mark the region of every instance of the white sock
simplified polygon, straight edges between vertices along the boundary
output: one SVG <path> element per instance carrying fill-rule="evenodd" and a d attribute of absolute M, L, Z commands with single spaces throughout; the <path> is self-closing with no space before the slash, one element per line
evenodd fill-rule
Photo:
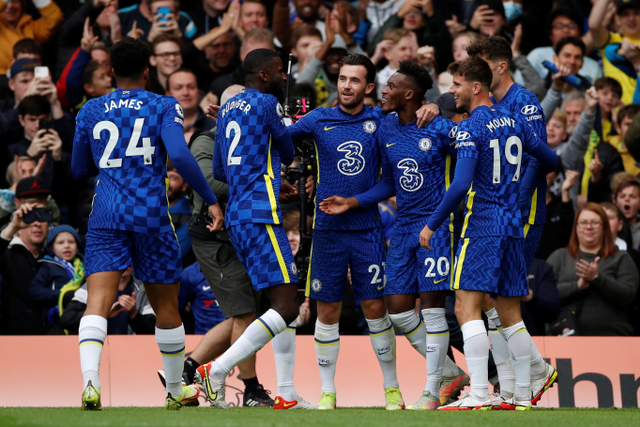
<path fill-rule="evenodd" d="M 232 369 L 241 362 L 254 354 L 277 335 L 286 329 L 287 325 L 282 317 L 274 309 L 269 310 L 249 325 L 245 331 L 228 350 L 212 363 L 211 368 L 210 376 L 219 381 L 223 381 Z"/>
<path fill-rule="evenodd" d="M 390 314 L 389 316 L 394 325 L 400 330 L 410 343 L 414 349 L 424 356 L 426 353 L 426 330 L 424 324 L 420 319 L 415 310 L 410 310 L 405 312 L 396 314 Z"/>
<path fill-rule="evenodd" d="M 294 378 L 296 347 L 296 337 L 297 319 L 282 332 L 276 335 L 271 341 L 274 353 L 276 367 L 278 387 L 277 395 L 282 397 L 285 401 L 291 401 L 297 399 L 297 393 L 294 386 Z"/>
<path fill-rule="evenodd" d="M 389 388 L 399 388 L 396 370 L 396 349 L 395 334 L 388 313 L 381 318 L 377 319 L 366 319 L 370 332 L 371 342 L 381 367 L 383 373 L 385 390 Z"/>
<path fill-rule="evenodd" d="M 546 362 L 543 358 L 532 339 L 531 340 L 531 348 L 530 352 L 531 356 L 531 369 L 530 367 L 531 374 L 532 379 L 541 379 L 547 375 L 547 369 Z"/>
<path fill-rule="evenodd" d="M 511 357 L 511 361 L 515 374 L 515 397 L 516 401 L 527 401 L 531 400 L 530 380 L 531 356 L 531 338 L 522 320 L 514 325 L 503 329 L 506 336 Z"/>
<path fill-rule="evenodd" d="M 314 335 L 315 341 L 315 347 L 322 385 L 322 392 L 332 393 L 336 393 L 335 383 L 334 383 L 336 368 L 336 364 L 339 352 L 340 345 L 339 330 L 339 323 L 332 325 L 325 324 L 317 320 L 316 322 Z"/>
<path fill-rule="evenodd" d="M 488 391 L 488 372 L 489 344 L 483 320 L 474 320 L 461 325 L 461 330 L 463 334 L 465 356 L 469 373 L 471 385 L 470 394 L 479 401 L 485 401 L 489 398 Z"/>
<path fill-rule="evenodd" d="M 500 392 L 504 397 L 509 398 L 513 397 L 515 389 L 516 376 L 510 359 L 509 346 L 504 335 L 504 330 L 500 322 L 496 309 L 493 308 L 485 313 L 488 318 L 489 334 L 489 338 L 491 345 L 491 349 L 498 373 L 498 378 L 500 385 Z"/>
<path fill-rule="evenodd" d="M 423 309 L 422 313 L 427 333 L 426 340 L 426 345 L 427 351 L 426 355 L 427 363 L 427 382 L 425 390 L 429 392 L 431 396 L 439 398 L 440 396 L 439 392 L 442 380 L 443 370 L 449 345 L 449 330 L 445 315 L 445 308 L 430 308 L 428 309 Z"/>
<path fill-rule="evenodd" d="M 171 394 L 175 398 L 182 396 L 182 375 L 184 363 L 185 345 L 185 332 L 184 327 L 181 323 L 179 327 L 171 329 L 160 329 L 156 327 L 155 332 L 156 341 L 161 353 L 164 369 L 166 381 L 166 392 Z"/>
<path fill-rule="evenodd" d="M 90 380 L 95 388 L 100 389 L 100 382 L 99 375 L 101 356 L 105 339 L 107 334 L 107 319 L 97 315 L 87 315 L 81 318 L 79 329 L 79 347 L 82 373 L 83 375 L 83 386 L 86 386 Z"/>

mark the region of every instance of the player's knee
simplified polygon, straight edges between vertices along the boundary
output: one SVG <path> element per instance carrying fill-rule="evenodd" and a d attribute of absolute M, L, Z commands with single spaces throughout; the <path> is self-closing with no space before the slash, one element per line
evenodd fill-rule
<path fill-rule="evenodd" d="M 339 322 L 341 311 L 342 304 L 340 302 L 336 303 L 330 303 L 326 302 L 318 301 L 317 305 L 318 319 L 323 323 L 328 325 L 332 325 Z"/>
<path fill-rule="evenodd" d="M 387 312 L 387 307 L 384 299 L 380 298 L 379 299 L 365 300 L 361 301 L 361 306 L 366 317 L 375 319 L 383 317 Z"/>
<path fill-rule="evenodd" d="M 272 304 L 271 308 L 275 310 L 284 320 L 287 325 L 288 325 L 292 322 L 298 317 L 299 313 L 299 305 L 296 301 L 288 303 L 280 303 L 276 305 Z"/>

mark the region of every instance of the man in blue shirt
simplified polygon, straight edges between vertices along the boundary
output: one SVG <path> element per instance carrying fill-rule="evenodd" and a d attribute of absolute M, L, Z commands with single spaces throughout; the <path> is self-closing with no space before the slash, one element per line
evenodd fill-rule
<path fill-rule="evenodd" d="M 444 198 L 420 234 L 421 246 L 432 250 L 430 242 L 434 234 L 467 194 L 465 213 L 453 276 L 452 288 L 456 290 L 456 312 L 465 342 L 465 354 L 471 379 L 471 393 L 458 401 L 440 408 L 446 410 L 492 409 L 492 403 L 488 393 L 488 345 L 485 327 L 481 317 L 481 310 L 486 292 L 495 295 L 495 305 L 504 327 L 516 379 L 514 398 L 510 405 L 517 410 L 531 409 L 530 361 L 533 343 L 522 321 L 520 310 L 520 297 L 528 294 L 525 260 L 523 255 L 524 241 L 523 223 L 519 198 L 521 188 L 523 152 L 528 153 L 540 163 L 541 171 L 552 171 L 557 163 L 557 157 L 536 135 L 529 124 L 518 119 L 512 114 L 492 104 L 489 93 L 493 77 L 491 69 L 485 61 L 472 57 L 464 61 L 452 64 L 448 69 L 453 75 L 453 83 L 450 89 L 456 100 L 456 107 L 465 107 L 471 114 L 470 118 L 459 124 L 456 139 L 457 162 L 454 180 Z"/>
<path fill-rule="evenodd" d="M 156 339 L 162 355 L 167 382 L 166 409 L 177 409 L 195 402 L 199 393 L 195 386 L 182 386 L 182 356 L 185 350 L 185 333 L 178 311 L 178 295 L 181 272 L 181 261 L 179 245 L 171 223 L 166 196 L 166 166 L 167 154 L 184 179 L 205 199 L 214 222 L 209 229 L 219 229 L 222 224 L 222 213 L 215 197 L 200 171 L 184 140 L 182 109 L 175 98 L 153 94 L 144 90 L 148 78 L 150 50 L 146 43 L 128 37 L 112 46 L 111 57 L 118 89 L 110 94 L 88 101 L 78 114 L 71 169 L 77 180 L 98 174 L 87 236 L 85 262 L 89 296 L 86 310 L 79 329 L 80 353 L 85 388 L 82 399 L 82 410 L 102 410 L 100 399 L 99 366 L 102 349 L 107 330 L 107 316 L 116 297 L 120 276 L 133 260 L 135 275 L 144 282 L 147 294 L 157 317 Z"/>
<path fill-rule="evenodd" d="M 492 102 L 505 109 L 530 125 L 543 144 L 547 143 L 546 123 L 543 110 L 534 94 L 514 82 L 509 71 L 512 58 L 511 46 L 507 40 L 499 36 L 493 36 L 470 45 L 467 49 L 470 56 L 476 56 L 488 63 L 492 71 L 493 78 L 490 90 L 493 96 Z M 531 264 L 540 242 L 546 216 L 546 194 L 547 186 L 546 175 L 540 171 L 540 166 L 534 158 L 524 154 L 522 166 L 524 171 L 520 203 L 524 227 L 524 254 L 527 271 Z M 515 385 L 515 379 L 502 326 L 492 300 L 487 295 L 483 309 L 489 320 L 489 334 L 500 383 L 500 395 L 495 397 L 493 406 L 497 408 L 501 403 L 512 399 Z M 557 375 L 554 368 L 545 362 L 536 348 L 532 346 L 531 364 L 533 405 L 537 403 L 546 389 L 552 386 Z"/>

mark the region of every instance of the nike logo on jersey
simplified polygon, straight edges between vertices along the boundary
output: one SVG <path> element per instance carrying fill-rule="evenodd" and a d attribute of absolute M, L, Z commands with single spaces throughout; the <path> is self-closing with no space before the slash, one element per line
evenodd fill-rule
<path fill-rule="evenodd" d="M 386 148 L 388 148 L 396 144 L 397 143 L 393 143 L 389 144 L 386 144 Z"/>
<path fill-rule="evenodd" d="M 434 280 L 434 284 L 440 283 L 441 282 L 447 279 L 445 278 L 442 279 L 435 281 Z"/>
<path fill-rule="evenodd" d="M 379 286 L 378 285 L 377 290 L 381 290 L 387 285 L 385 284 L 381 285 L 383 286 Z"/>
<path fill-rule="evenodd" d="M 211 289 L 210 286 L 203 286 L 203 291 L 207 291 Z"/>
<path fill-rule="evenodd" d="M 325 126 L 324 129 L 326 131 L 327 131 L 337 128 L 337 126 L 329 127 Z"/>

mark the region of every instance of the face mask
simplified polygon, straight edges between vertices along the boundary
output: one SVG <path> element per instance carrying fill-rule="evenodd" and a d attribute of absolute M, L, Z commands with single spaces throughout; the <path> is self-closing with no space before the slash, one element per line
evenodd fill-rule
<path fill-rule="evenodd" d="M 503 2 L 503 5 L 505 12 L 507 22 L 510 23 L 522 15 L 522 6 L 514 1 Z"/>

